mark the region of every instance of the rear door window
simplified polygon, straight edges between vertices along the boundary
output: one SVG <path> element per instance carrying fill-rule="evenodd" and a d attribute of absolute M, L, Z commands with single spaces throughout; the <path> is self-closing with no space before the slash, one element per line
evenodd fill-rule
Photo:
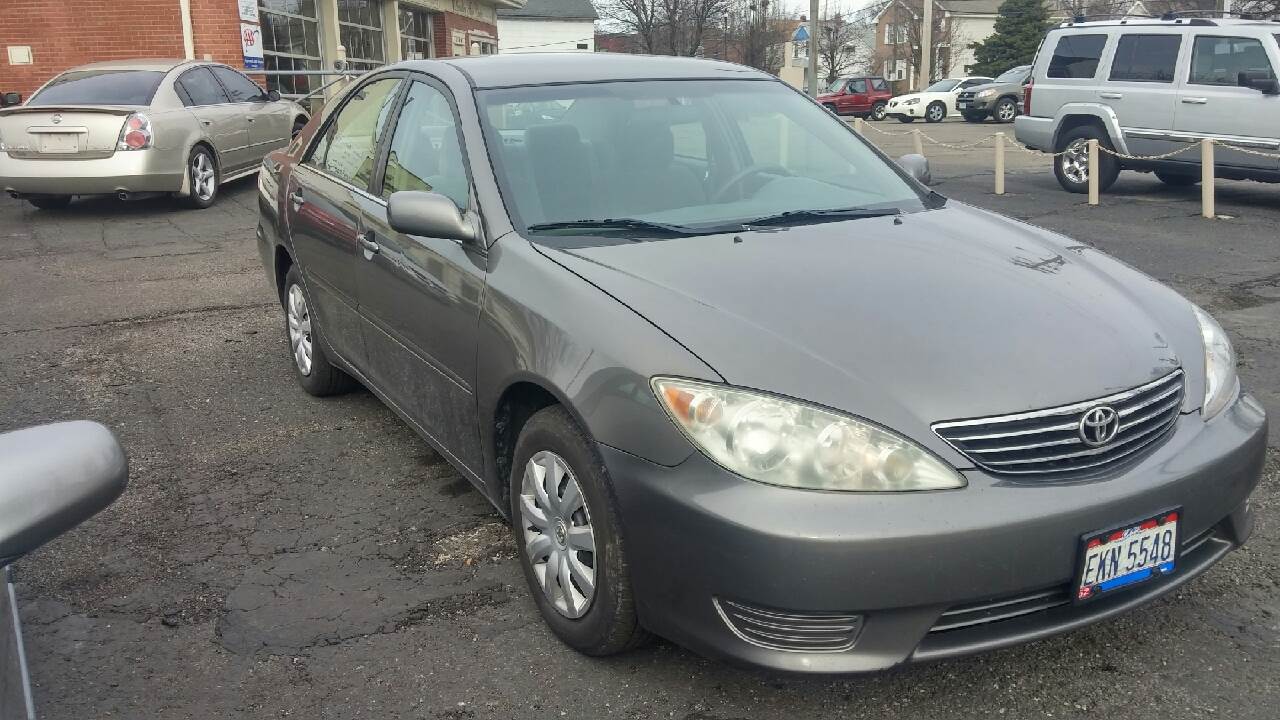
<path fill-rule="evenodd" d="M 876 78 L 871 81 L 873 90 L 882 91 L 889 89 L 886 81 L 880 78 Z"/>
<path fill-rule="evenodd" d="M 145 106 L 149 105 L 166 73 L 158 71 L 116 70 L 70 71 L 58 76 L 28 101 L 27 105 L 114 105 Z"/>
<path fill-rule="evenodd" d="M 249 102 L 263 99 L 263 92 L 261 88 L 243 75 L 229 68 L 218 66 L 211 66 L 211 70 L 221 83 L 225 89 L 230 101 L 234 103 Z"/>
<path fill-rule="evenodd" d="M 222 87 L 207 68 L 201 67 L 185 72 L 179 79 L 177 84 L 183 96 L 184 103 L 190 106 L 205 106 L 226 103 L 227 99 Z"/>
<path fill-rule="evenodd" d="M 1197 36 L 1194 42 L 1189 83 L 1203 85 L 1238 86 L 1241 73 L 1248 73 L 1263 79 L 1274 79 L 1275 75 L 1262 43 L 1257 38 L 1237 37 Z"/>
<path fill-rule="evenodd" d="M 1057 43 L 1046 75 L 1051 78 L 1074 78 L 1078 79 L 1093 78 L 1097 71 L 1098 64 L 1108 37 L 1103 34 L 1089 34 L 1087 35 L 1062 35 Z"/>
<path fill-rule="evenodd" d="M 1164 34 L 1152 35 L 1127 34 L 1119 39 L 1111 66 L 1109 79 L 1113 81 L 1129 81 L 1167 83 L 1172 82 L 1182 36 Z"/>

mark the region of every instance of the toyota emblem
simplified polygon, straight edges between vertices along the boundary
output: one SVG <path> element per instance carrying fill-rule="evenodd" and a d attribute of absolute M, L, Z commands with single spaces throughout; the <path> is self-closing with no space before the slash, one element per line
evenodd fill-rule
<path fill-rule="evenodd" d="M 61 114 L 54 114 L 51 118 L 51 122 L 56 125 L 62 123 L 62 118 Z"/>
<path fill-rule="evenodd" d="M 1113 440 L 1120 430 L 1120 419 L 1116 410 L 1108 406 L 1096 406 L 1085 412 L 1078 424 L 1078 430 L 1079 436 L 1084 443 L 1092 447 L 1097 447 L 1105 445 Z"/>

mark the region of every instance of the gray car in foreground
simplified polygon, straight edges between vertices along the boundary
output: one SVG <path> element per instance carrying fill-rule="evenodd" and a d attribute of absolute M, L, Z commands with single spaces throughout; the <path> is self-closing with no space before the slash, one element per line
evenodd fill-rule
<path fill-rule="evenodd" d="M 858 672 L 987 650 L 1069 630 L 1149 602 L 1202 573 L 1249 537 L 1266 436 L 1266 414 L 1238 383 L 1231 344 L 1215 320 L 1162 284 L 1079 242 L 943 198 L 920 183 L 920 158 L 896 166 L 824 109 L 771 76 L 730 64 L 689 59 L 549 54 L 401 63 L 366 75 L 305 129 L 293 149 L 268 156 L 260 180 L 259 252 L 286 314 L 285 338 L 297 379 L 313 395 L 329 395 L 362 383 L 394 410 L 508 517 L 534 602 L 556 636 L 588 655 L 616 654 L 658 633 L 709 655 L 788 672 Z"/>

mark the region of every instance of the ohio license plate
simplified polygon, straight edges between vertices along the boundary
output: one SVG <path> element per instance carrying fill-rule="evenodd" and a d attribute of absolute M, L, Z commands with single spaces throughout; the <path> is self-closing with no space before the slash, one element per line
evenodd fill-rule
<path fill-rule="evenodd" d="M 79 152 L 79 133 L 41 133 L 39 137 L 39 145 L 41 153 L 64 153 L 69 154 Z"/>
<path fill-rule="evenodd" d="M 1077 603 L 1090 601 L 1119 590 L 1174 572 L 1178 558 L 1180 508 L 1165 511 L 1137 522 L 1120 527 L 1085 535 L 1081 542 L 1080 564 L 1077 573 L 1075 599 Z"/>

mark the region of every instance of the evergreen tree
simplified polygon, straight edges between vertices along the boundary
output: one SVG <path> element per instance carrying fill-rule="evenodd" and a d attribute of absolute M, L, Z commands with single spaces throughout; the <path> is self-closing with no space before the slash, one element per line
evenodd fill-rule
<path fill-rule="evenodd" d="M 967 67 L 969 73 L 975 75 L 995 76 L 1015 66 L 1030 64 L 1047 30 L 1052 23 L 1043 0 L 1005 0 L 998 9 L 999 16 L 994 24 L 994 33 L 981 42 L 969 45 L 975 52 L 975 63 Z"/>

